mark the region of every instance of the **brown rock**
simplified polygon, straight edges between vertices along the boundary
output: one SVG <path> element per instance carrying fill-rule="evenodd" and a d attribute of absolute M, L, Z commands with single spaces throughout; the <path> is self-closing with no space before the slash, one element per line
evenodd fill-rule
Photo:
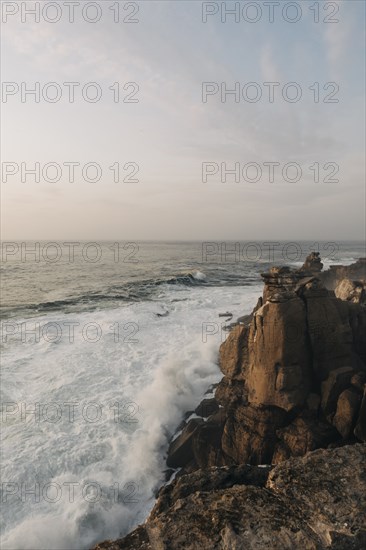
<path fill-rule="evenodd" d="M 333 418 L 333 424 L 344 439 L 349 438 L 353 431 L 356 422 L 360 407 L 362 396 L 354 389 L 347 389 L 341 393 L 338 399 L 336 413 Z"/>
<path fill-rule="evenodd" d="M 366 258 L 361 258 L 354 263 L 348 266 L 336 265 L 331 266 L 329 269 L 319 274 L 320 278 L 327 288 L 334 289 L 337 285 L 340 280 L 347 278 L 353 280 L 366 280 Z"/>
<path fill-rule="evenodd" d="M 307 342 L 306 329 L 306 312 L 304 303 L 300 298 L 296 297 L 284 303 L 266 303 L 256 312 L 254 320 L 250 328 L 248 344 L 249 348 L 249 366 L 246 378 L 246 386 L 248 390 L 248 402 L 254 405 L 276 406 L 287 411 L 304 404 L 310 388 L 310 361 Z"/>
<path fill-rule="evenodd" d="M 170 445 L 167 458 L 167 467 L 173 468 L 182 467 L 192 460 L 193 456 L 192 443 L 194 434 L 199 427 L 205 422 L 199 418 L 194 418 L 189 421 L 181 433 Z"/>
<path fill-rule="evenodd" d="M 329 450 L 317 450 L 301 458 L 292 458 L 286 462 L 280 464 L 273 469 L 268 478 L 267 487 L 281 498 L 285 498 L 300 510 L 303 518 L 307 523 L 321 539 L 321 548 L 335 548 L 344 549 L 352 548 L 352 543 L 358 543 L 354 548 L 362 549 L 366 541 L 366 480 L 365 471 L 366 445 L 358 444 Z M 342 541 L 343 546 L 334 545 L 336 541 Z"/>
<path fill-rule="evenodd" d="M 161 490 L 156 504 L 147 521 L 124 539 L 116 541 L 117 545 L 109 542 L 100 544 L 95 550 L 138 550 L 142 549 L 167 550 L 261 550 L 265 548 L 272 550 L 293 550 L 297 549 L 318 550 L 364 550 L 366 542 L 365 516 L 366 504 L 366 478 L 365 474 L 366 444 L 358 444 L 334 449 L 318 450 L 300 458 L 293 458 L 261 474 L 258 468 L 252 469 L 247 466 L 216 468 L 205 471 L 198 471 L 175 480 Z M 135 533 L 135 543 L 131 545 Z"/>
<path fill-rule="evenodd" d="M 202 401 L 195 410 L 195 413 L 199 416 L 206 418 L 215 413 L 219 410 L 219 406 L 215 398 L 207 398 L 202 400 Z"/>
<path fill-rule="evenodd" d="M 286 420 L 286 412 L 282 409 L 274 407 L 257 407 L 253 406 L 237 405 L 228 411 L 228 416 L 226 421 L 222 438 L 222 449 L 225 456 L 234 463 L 238 464 L 242 463 L 257 464 L 270 464 L 277 441 L 276 430 L 284 425 Z"/>
<path fill-rule="evenodd" d="M 221 466 L 225 465 L 225 460 L 222 453 L 221 446 L 221 441 L 226 415 L 224 410 L 220 408 L 214 415 L 210 416 L 204 424 L 200 425 L 197 431 L 193 434 L 192 445 L 193 454 L 195 461 L 199 468 L 206 468 L 210 466 Z"/>
<path fill-rule="evenodd" d="M 144 526 L 139 526 L 133 531 L 124 538 L 113 541 L 108 540 L 101 543 L 95 546 L 92 550 L 155 550 L 150 544 L 148 535 Z"/>
<path fill-rule="evenodd" d="M 227 489 L 204 492 L 198 491 L 182 499 L 177 500 L 170 509 L 160 516 L 152 515 L 146 526 L 150 541 L 154 549 L 159 550 L 225 550 L 258 549 L 268 547 L 272 550 L 292 550 L 296 548 L 304 548 L 316 550 L 319 546 L 320 538 L 312 532 L 295 512 L 289 513 L 288 504 L 264 489 L 251 486 L 237 485 Z"/>
<path fill-rule="evenodd" d="M 351 360 L 353 341 L 352 331 L 349 320 L 349 309 L 345 303 L 327 296 L 317 296 L 311 292 L 306 296 L 307 316 L 307 322 L 310 339 L 313 361 L 313 369 L 316 375 L 320 380 L 324 380 L 328 375 L 331 370 L 342 367 L 351 365 Z"/>
<path fill-rule="evenodd" d="M 242 377 L 244 374 L 244 362 L 245 358 L 243 357 L 247 352 L 247 348 L 248 328 L 243 325 L 237 325 L 229 334 L 226 340 L 220 345 L 220 368 L 223 373 L 230 378 L 240 375 Z"/>
<path fill-rule="evenodd" d="M 322 264 L 319 252 L 311 252 L 306 258 L 306 259 L 302 267 L 301 267 L 299 271 L 305 271 L 305 272 L 318 274 L 322 269 L 323 268 L 323 264 Z"/>
<path fill-rule="evenodd" d="M 339 435 L 336 429 L 327 423 L 319 420 L 316 414 L 304 412 L 299 416 L 287 427 L 277 430 L 277 436 L 280 442 L 276 448 L 273 456 L 272 463 L 276 464 L 292 456 L 302 456 L 308 452 L 318 448 L 325 447 L 330 443 L 339 439 Z"/>
<path fill-rule="evenodd" d="M 341 393 L 350 386 L 352 377 L 355 373 L 351 367 L 343 367 L 331 371 L 327 379 L 323 382 L 321 387 L 322 399 L 321 405 L 325 415 L 328 415 L 336 410 L 337 402 Z"/>
<path fill-rule="evenodd" d="M 352 281 L 346 278 L 339 281 L 335 289 L 335 294 L 337 298 L 354 303 L 361 304 L 366 304 L 366 281 Z"/>
<path fill-rule="evenodd" d="M 259 487 L 264 487 L 272 467 L 271 466 L 265 467 L 252 466 L 243 464 L 243 465 L 228 466 L 206 470 L 197 470 L 188 475 L 184 475 L 175 479 L 174 482 L 166 485 L 161 488 L 158 495 L 158 500 L 152 512 L 152 517 L 156 517 L 165 512 L 178 500 L 186 497 L 196 492 L 206 492 L 220 490 L 230 488 L 236 485 L 251 485 Z"/>
<path fill-rule="evenodd" d="M 365 389 L 358 418 L 354 432 L 354 435 L 361 441 L 366 441 L 366 387 Z"/>

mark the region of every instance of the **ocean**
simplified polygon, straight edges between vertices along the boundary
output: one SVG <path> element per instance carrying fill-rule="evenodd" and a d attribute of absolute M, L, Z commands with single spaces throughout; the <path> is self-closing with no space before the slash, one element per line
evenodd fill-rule
<path fill-rule="evenodd" d="M 232 313 L 232 320 L 251 312 L 264 288 L 259 274 L 273 265 L 300 266 L 311 249 L 319 251 L 326 267 L 336 264 L 349 264 L 366 254 L 362 242 L 327 243 L 323 242 L 114 242 L 29 242 L 2 243 L 1 305 L 2 501 L 2 548 L 6 550 L 87 549 L 100 540 L 122 536 L 145 519 L 154 503 L 156 489 L 164 482 L 166 466 L 164 459 L 169 442 L 185 412 L 194 409 L 210 387 L 222 378 L 218 365 L 218 350 L 228 333 L 226 328 L 231 318 L 218 315 Z"/>

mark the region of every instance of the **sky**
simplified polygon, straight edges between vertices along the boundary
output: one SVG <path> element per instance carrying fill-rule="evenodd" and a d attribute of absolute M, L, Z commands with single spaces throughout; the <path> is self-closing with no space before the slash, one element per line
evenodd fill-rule
<path fill-rule="evenodd" d="M 239 8 L 236 14 L 225 14 L 220 2 L 181 1 L 91 2 L 2 2 L 2 95 L 1 99 L 2 235 L 3 240 L 109 240 L 293 239 L 362 240 L 365 236 L 365 77 L 365 2 L 356 0 L 324 2 L 271 2 L 226 2 L 226 8 Z M 27 11 L 39 7 L 39 22 Z M 39 86 L 39 98 L 25 92 Z M 72 7 L 75 21 L 69 22 Z M 69 101 L 73 85 L 74 102 Z"/>

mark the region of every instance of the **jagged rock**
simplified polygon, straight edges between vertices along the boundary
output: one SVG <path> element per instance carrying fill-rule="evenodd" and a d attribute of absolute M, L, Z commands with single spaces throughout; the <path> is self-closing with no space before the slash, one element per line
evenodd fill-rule
<path fill-rule="evenodd" d="M 336 412 L 333 418 L 332 424 L 333 424 L 344 439 L 348 439 L 352 433 L 355 425 L 362 397 L 354 388 L 351 388 L 343 391 L 340 395 L 338 399 Z"/>
<path fill-rule="evenodd" d="M 336 441 L 340 438 L 337 430 L 326 422 L 320 421 L 314 413 L 304 411 L 301 415 L 296 418 L 291 424 L 282 429 L 277 430 L 277 436 L 280 442 L 276 447 L 272 460 L 272 463 L 276 464 L 292 456 L 302 456 L 308 452 L 318 448 L 325 447 L 329 444 Z"/>
<path fill-rule="evenodd" d="M 222 438 L 222 450 L 228 461 L 238 464 L 242 463 L 259 464 L 269 464 L 271 463 L 274 450 L 277 440 L 276 430 L 280 427 L 284 426 L 287 416 L 285 410 L 275 407 L 258 407 L 247 405 L 237 405 L 228 410 L 227 417 Z"/>
<path fill-rule="evenodd" d="M 322 270 L 323 266 L 322 261 L 321 263 L 320 253 L 318 252 L 311 252 L 307 257 L 303 265 L 300 269 L 299 271 L 307 272 L 312 273 L 318 273 Z"/>
<path fill-rule="evenodd" d="M 124 538 L 113 541 L 108 540 L 101 543 L 95 546 L 92 550 L 154 550 L 153 546 L 151 546 L 147 532 L 144 526 L 139 526 L 133 531 Z"/>
<path fill-rule="evenodd" d="M 266 273 L 262 273 L 261 276 L 264 279 L 265 285 L 263 293 L 263 304 L 265 304 L 272 296 L 287 293 L 291 295 L 297 285 L 298 281 L 301 276 L 286 266 L 281 267 L 273 267 Z"/>
<path fill-rule="evenodd" d="M 162 487 L 158 495 L 158 500 L 156 504 L 152 515 L 155 517 L 168 510 L 175 502 L 196 492 L 206 492 L 219 490 L 230 488 L 235 485 L 251 485 L 259 487 L 264 487 L 272 467 L 270 466 L 260 467 L 243 464 L 235 466 L 216 467 L 204 470 L 198 470 L 188 475 L 184 475 L 178 478 L 172 483 Z"/>
<path fill-rule="evenodd" d="M 335 294 L 337 298 L 354 303 L 361 304 L 366 304 L 366 281 L 352 281 L 349 279 L 342 279 L 335 288 Z"/>
<path fill-rule="evenodd" d="M 209 417 L 207 421 L 199 427 L 197 431 L 193 434 L 192 443 L 192 451 L 194 459 L 199 468 L 205 468 L 216 465 L 220 466 L 225 464 L 225 460 L 222 455 L 221 442 L 224 425 L 226 418 L 225 410 L 221 409 Z"/>
<path fill-rule="evenodd" d="M 319 275 L 324 285 L 329 289 L 335 289 L 339 281 L 346 278 L 353 280 L 366 280 L 366 258 L 360 258 L 356 262 L 348 266 L 339 265 L 335 265 L 331 266 L 328 270 L 321 272 Z"/>
<path fill-rule="evenodd" d="M 200 470 L 175 480 L 160 491 L 158 499 L 147 521 L 124 539 L 100 544 L 93 550 L 182 550 L 260 550 L 266 548 L 273 550 L 291 550 L 303 548 L 308 550 L 345 549 L 364 550 L 366 542 L 365 510 L 366 506 L 366 478 L 365 474 L 366 444 L 358 444 L 339 448 L 314 451 L 301 458 L 293 458 L 276 466 L 271 470 L 245 466 L 216 468 L 205 471 Z"/>
<path fill-rule="evenodd" d="M 297 459 L 293 458 L 280 464 L 272 470 L 268 478 L 267 487 L 280 497 L 286 499 L 301 512 L 301 516 L 321 539 L 321 548 L 329 547 L 342 549 L 351 548 L 351 544 L 356 541 L 355 548 L 362 549 L 366 542 L 366 524 L 365 520 L 366 502 L 366 481 L 365 470 L 366 446 L 362 444 L 351 445 L 329 450 L 318 450 Z M 345 546 L 337 546 L 333 544 L 337 539 L 337 533 Z"/>
<path fill-rule="evenodd" d="M 287 504 L 266 490 L 251 486 L 235 486 L 228 489 L 209 492 L 197 492 L 177 501 L 170 509 L 161 516 L 151 518 L 147 525 L 147 530 L 152 546 L 157 550 L 214 550 L 218 549 L 237 550 L 269 547 L 274 550 L 300 548 L 317 549 L 320 540 L 295 513 L 289 513 Z"/>
<path fill-rule="evenodd" d="M 216 390 L 216 399 L 227 411 L 227 418 L 222 437 L 220 461 L 226 456 L 228 463 L 244 460 L 253 463 L 260 460 L 275 460 L 285 459 L 292 454 L 300 454 L 316 447 L 324 447 L 339 435 L 331 423 L 336 410 L 339 395 L 356 381 L 355 375 L 366 374 L 366 310 L 359 305 L 337 299 L 334 294 L 323 287 L 316 268 L 309 277 L 309 264 L 304 269 L 292 271 L 288 268 L 273 268 L 266 274 L 262 275 L 265 281 L 262 306 L 257 304 L 249 327 L 237 327 L 220 347 L 220 367 L 225 375 Z M 297 415 L 300 419 L 304 410 L 313 411 L 318 428 L 313 424 L 308 424 L 303 438 L 293 435 L 297 424 L 293 422 Z M 295 443 L 288 447 L 275 432 L 287 427 Z M 278 408 L 290 414 L 279 417 L 277 413 L 271 414 Z M 254 419 L 253 409 L 257 415 L 257 423 Z"/>
<path fill-rule="evenodd" d="M 215 398 L 206 398 L 201 402 L 195 410 L 195 413 L 199 416 L 206 418 L 215 413 L 219 410 L 219 407 Z"/>
<path fill-rule="evenodd" d="M 167 467 L 177 468 L 186 465 L 191 460 L 193 456 L 192 443 L 194 434 L 196 431 L 204 422 L 201 418 L 194 418 L 189 421 L 181 433 L 171 444 L 168 451 L 167 462 Z"/>
<path fill-rule="evenodd" d="M 231 404 L 236 402 L 241 403 L 247 403 L 246 392 L 243 380 L 232 379 L 225 376 L 220 382 L 216 390 L 215 397 L 216 401 L 222 406 L 228 408 Z"/>

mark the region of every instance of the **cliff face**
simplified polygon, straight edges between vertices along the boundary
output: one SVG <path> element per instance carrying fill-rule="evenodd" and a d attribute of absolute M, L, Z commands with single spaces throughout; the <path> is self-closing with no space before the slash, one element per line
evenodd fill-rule
<path fill-rule="evenodd" d="M 216 388 L 214 398 L 204 400 L 197 408 L 195 417 L 184 423 L 181 433 L 171 442 L 167 459 L 167 466 L 181 469 L 175 480 L 161 489 L 155 506 L 145 524 L 123 539 L 98 545 L 95 550 L 144 549 L 148 550 L 203 549 L 286 549 L 303 548 L 362 549 L 366 547 L 366 309 L 363 295 L 366 279 L 365 262 L 323 273 L 319 254 L 312 253 L 300 270 L 273 268 L 262 276 L 264 280 L 263 296 L 245 322 L 234 327 L 220 349 L 220 367 L 224 376 Z M 335 293 L 323 284 L 331 280 Z M 335 273 L 341 274 L 342 279 L 336 280 Z M 351 279 L 356 272 L 358 280 Z"/>
<path fill-rule="evenodd" d="M 124 538 L 113 542 L 107 541 L 95 547 L 95 550 L 232 550 L 256 550 L 267 548 L 274 550 L 290 550 L 299 549 L 318 550 L 328 548 L 335 550 L 360 550 L 366 548 L 366 478 L 365 474 L 366 444 L 357 444 L 331 450 L 317 450 L 301 458 L 293 458 L 273 468 L 264 469 L 256 466 L 234 466 L 201 470 L 181 477 L 161 490 L 156 504 L 146 523 Z"/>
<path fill-rule="evenodd" d="M 236 326 L 220 348 L 220 367 L 224 376 L 216 390 L 215 400 L 221 407 L 205 421 L 198 419 L 191 420 L 181 434 L 170 446 L 167 464 L 172 467 L 182 467 L 188 472 L 198 468 L 236 464 L 274 464 L 293 456 L 301 456 L 309 451 L 332 444 L 337 445 L 365 439 L 366 325 L 366 309 L 361 302 L 362 293 L 358 293 L 355 300 L 353 285 L 346 285 L 343 279 L 337 287 L 343 289 L 342 299 L 337 298 L 334 292 L 325 288 L 321 280 L 322 265 L 318 254 L 313 253 L 307 259 L 303 267 L 296 271 L 285 267 L 272 269 L 262 275 L 265 284 L 262 298 L 253 311 L 248 324 Z M 342 269 L 342 274 L 351 274 L 356 270 L 352 266 Z"/>

